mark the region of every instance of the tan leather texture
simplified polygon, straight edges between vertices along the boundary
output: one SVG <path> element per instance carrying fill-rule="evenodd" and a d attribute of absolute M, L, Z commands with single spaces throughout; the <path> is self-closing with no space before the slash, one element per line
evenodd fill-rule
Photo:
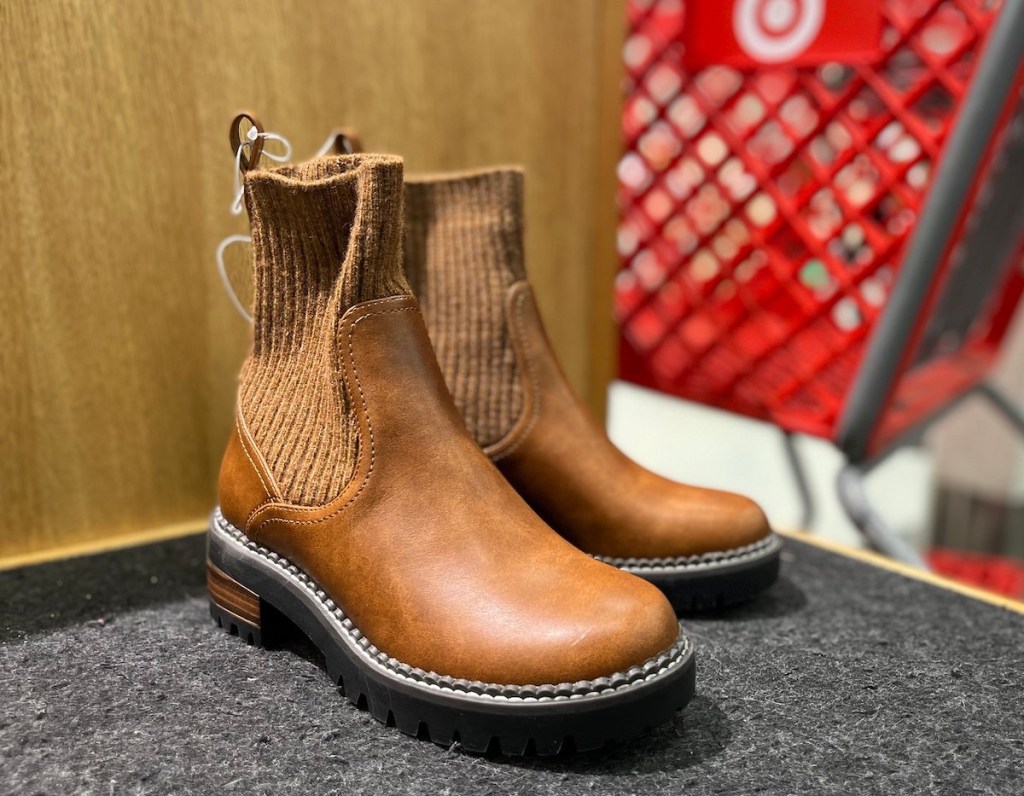
<path fill-rule="evenodd" d="M 523 280 L 509 288 L 507 313 L 524 383 L 524 406 L 521 416 L 505 438 L 485 450 L 514 487 L 549 525 L 578 547 L 596 556 L 649 558 L 680 557 L 738 548 L 761 540 L 772 532 L 758 504 L 740 495 L 676 483 L 651 473 L 625 456 L 611 442 L 570 387 L 551 349 L 529 285 Z"/>
<path fill-rule="evenodd" d="M 552 531 L 527 506 L 469 436 L 445 386 L 414 298 L 397 297 L 361 303 L 348 310 L 339 323 L 336 349 L 345 383 L 357 400 L 360 443 L 355 475 L 339 496 L 324 506 L 306 507 L 266 498 L 254 459 L 240 438 L 230 444 L 222 472 L 221 497 L 227 518 L 251 538 L 304 568 L 377 647 L 407 664 L 458 677 L 509 684 L 561 683 L 603 676 L 636 665 L 671 646 L 679 631 L 672 608 L 654 586 L 585 555 Z"/>
<path fill-rule="evenodd" d="M 254 509 L 277 496 L 277 491 L 244 426 L 241 416 L 237 416 L 222 462 L 219 479 L 219 504 L 224 517 L 237 528 L 245 528 L 248 516 Z"/>

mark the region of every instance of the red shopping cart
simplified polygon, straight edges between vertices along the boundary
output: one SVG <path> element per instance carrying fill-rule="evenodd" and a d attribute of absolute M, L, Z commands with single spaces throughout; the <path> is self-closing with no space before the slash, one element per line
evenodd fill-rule
<path fill-rule="evenodd" d="M 861 0 L 859 18 L 855 46 L 846 62 L 837 61 L 835 26 L 843 21 L 837 0 L 631 0 L 624 124 L 627 150 L 619 165 L 621 218 L 617 242 L 624 266 L 616 279 L 615 308 L 621 328 L 621 375 L 629 381 L 775 423 L 785 432 L 795 473 L 810 515 L 810 497 L 789 435 L 797 431 L 833 440 L 849 460 L 839 480 L 839 494 L 849 514 L 877 549 L 919 564 L 920 558 L 891 534 L 863 497 L 862 474 L 969 392 L 979 389 L 1024 432 L 1024 418 L 984 382 L 1021 297 L 1024 232 L 1024 2 L 1005 0 Z M 784 38 L 802 30 L 801 50 L 769 47 L 741 27 L 743 15 Z M 687 42 L 688 22 L 723 31 L 720 62 L 709 51 L 707 34 Z M 805 25 L 808 9 L 818 14 L 814 25 Z"/>

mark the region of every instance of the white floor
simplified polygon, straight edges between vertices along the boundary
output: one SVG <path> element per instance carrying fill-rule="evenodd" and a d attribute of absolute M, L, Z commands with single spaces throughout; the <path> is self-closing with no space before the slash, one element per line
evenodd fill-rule
<path fill-rule="evenodd" d="M 650 469 L 671 479 L 739 492 L 758 500 L 776 527 L 793 529 L 801 523 L 801 504 L 785 454 L 780 432 L 773 426 L 617 381 L 609 391 L 608 431 L 613 441 L 628 455 Z M 927 451 L 907 448 L 896 453 L 868 476 L 867 492 L 874 505 L 891 526 L 918 548 L 925 547 L 933 505 L 934 469 Z M 861 545 L 861 539 L 836 500 L 835 481 L 843 457 L 830 443 L 812 437 L 799 437 L 796 447 L 808 473 L 817 512 L 810 531 L 847 544 Z"/>

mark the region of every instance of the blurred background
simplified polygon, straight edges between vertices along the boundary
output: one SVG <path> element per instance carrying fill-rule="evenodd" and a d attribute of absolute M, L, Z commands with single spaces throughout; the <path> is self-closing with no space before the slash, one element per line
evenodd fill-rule
<path fill-rule="evenodd" d="M 624 266 L 616 278 L 615 312 L 621 331 L 620 381 L 611 391 L 610 431 L 621 448 L 668 476 L 748 492 L 762 502 L 774 522 L 859 545 L 867 541 L 910 561 L 917 550 L 934 568 L 1011 594 L 1024 595 L 1019 418 L 1024 330 L 1017 324 L 1024 200 L 1019 190 L 1022 127 L 1020 27 L 1001 38 L 994 31 L 1014 24 L 1018 9 L 985 0 L 880 0 L 876 2 L 633 0 L 628 6 L 623 122 L 626 150 L 618 165 L 620 218 L 617 247 Z M 863 496 L 837 490 L 837 478 L 844 469 Z M 987 381 L 999 391 L 995 396 L 970 392 Z M 872 538 L 872 523 L 883 525 L 883 539 Z"/>
<path fill-rule="evenodd" d="M 1024 394 L 1024 336 L 1017 308 L 1022 286 L 1022 5 L 1012 0 L 544 0 L 288 2 L 129 4 L 13 0 L 0 6 L 0 213 L 0 271 L 6 298 L 0 322 L 0 495 L 9 517 L 0 533 L 0 567 L 194 532 L 203 528 L 233 410 L 234 379 L 249 336 L 218 281 L 212 253 L 223 236 L 247 231 L 244 219 L 229 215 L 234 167 L 226 130 L 238 110 L 254 110 L 267 129 L 288 136 L 298 157 L 310 156 L 339 124 L 357 129 L 366 148 L 402 154 L 409 173 L 519 162 L 527 169 L 527 259 L 545 322 L 568 375 L 628 455 L 669 477 L 745 492 L 762 502 L 775 525 L 885 552 L 1012 596 L 1024 596 L 1024 451 L 1017 433 Z M 249 287 L 247 252 L 240 246 L 228 259 L 230 277 L 245 300 Z"/>

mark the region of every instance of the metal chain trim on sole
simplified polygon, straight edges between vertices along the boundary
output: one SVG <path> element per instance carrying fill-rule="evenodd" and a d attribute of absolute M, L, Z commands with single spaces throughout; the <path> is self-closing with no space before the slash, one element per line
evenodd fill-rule
<path fill-rule="evenodd" d="M 673 646 L 642 664 L 608 676 L 569 683 L 534 685 L 495 684 L 456 678 L 410 666 L 381 651 L 367 639 L 344 613 L 312 579 L 288 560 L 251 540 L 240 530 L 227 521 L 218 508 L 214 513 L 212 526 L 238 545 L 259 556 L 280 569 L 282 574 L 302 587 L 326 608 L 331 619 L 345 636 L 349 637 L 369 663 L 407 681 L 443 692 L 509 702 L 553 702 L 605 696 L 629 688 L 633 688 L 662 676 L 686 659 L 693 646 L 682 630 Z"/>
<path fill-rule="evenodd" d="M 623 558 L 594 555 L 595 559 L 626 570 L 644 570 L 648 569 L 693 571 L 746 561 L 767 556 L 781 548 L 781 540 L 775 533 L 764 539 L 742 547 L 689 556 L 670 558 L 653 558 L 633 557 Z"/>

